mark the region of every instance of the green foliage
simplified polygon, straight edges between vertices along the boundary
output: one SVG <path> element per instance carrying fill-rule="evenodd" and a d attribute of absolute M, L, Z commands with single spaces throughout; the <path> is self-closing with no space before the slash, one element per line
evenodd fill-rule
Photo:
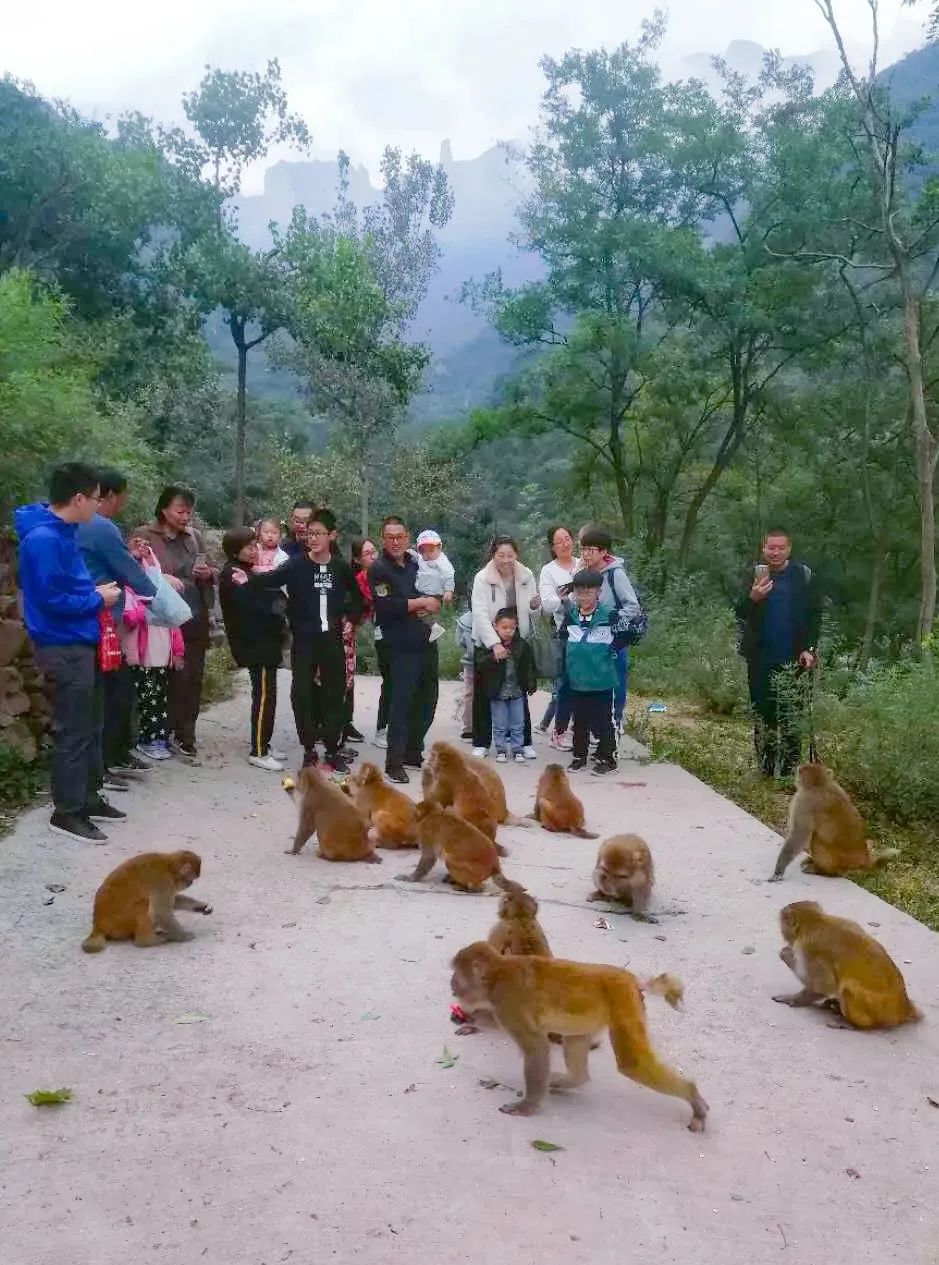
<path fill-rule="evenodd" d="M 225 701 L 233 696 L 236 686 L 237 666 L 232 658 L 227 642 L 210 647 L 206 656 L 201 698 L 203 706 Z"/>
<path fill-rule="evenodd" d="M 36 761 L 28 762 L 17 749 L 5 745 L 0 736 L 0 805 L 7 807 L 20 807 L 29 803 L 39 788 L 42 772 L 41 766 L 37 767 Z"/>

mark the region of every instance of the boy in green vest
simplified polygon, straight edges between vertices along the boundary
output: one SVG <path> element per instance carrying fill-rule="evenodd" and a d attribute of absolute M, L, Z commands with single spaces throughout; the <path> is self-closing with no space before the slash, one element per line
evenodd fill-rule
<path fill-rule="evenodd" d="M 613 716 L 613 699 L 616 682 L 616 652 L 619 647 L 616 633 L 612 624 L 613 610 L 599 600 L 603 577 L 597 572 L 580 570 L 572 580 L 573 593 L 567 607 L 566 622 L 561 634 L 567 640 L 566 669 L 572 704 L 573 728 L 573 760 L 569 767 L 573 771 L 583 770 L 587 765 L 590 733 L 598 739 L 592 773 L 598 776 L 610 773 L 617 768 Z"/>

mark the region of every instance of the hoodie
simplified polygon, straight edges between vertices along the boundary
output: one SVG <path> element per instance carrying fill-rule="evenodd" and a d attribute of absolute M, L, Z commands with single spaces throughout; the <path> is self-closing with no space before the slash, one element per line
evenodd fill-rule
<path fill-rule="evenodd" d="M 44 503 L 21 506 L 15 511 L 14 522 L 19 541 L 19 581 L 23 596 L 25 621 L 28 633 L 36 646 L 57 646 L 79 644 L 96 645 L 100 639 L 99 614 L 103 603 L 81 554 L 77 541 L 78 525 L 64 522 Z"/>
<path fill-rule="evenodd" d="M 623 611 L 627 617 L 634 617 L 639 615 L 641 609 L 634 589 L 625 571 L 624 558 L 609 554 L 604 558 L 601 570 L 603 581 L 599 600 L 615 611 Z"/>

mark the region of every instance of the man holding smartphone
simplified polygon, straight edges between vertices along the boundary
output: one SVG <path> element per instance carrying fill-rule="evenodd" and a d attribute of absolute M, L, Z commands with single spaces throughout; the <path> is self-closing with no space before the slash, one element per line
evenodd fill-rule
<path fill-rule="evenodd" d="M 747 662 L 749 693 L 754 716 L 754 743 L 759 767 L 766 776 L 790 776 L 801 760 L 802 719 L 798 702 L 791 689 L 793 671 L 813 670 L 817 664 L 816 647 L 820 630 L 822 599 L 815 577 L 807 564 L 791 561 L 792 543 L 787 531 L 775 527 L 763 537 L 762 560 L 750 570 L 735 608 L 739 632 L 739 651 Z"/>

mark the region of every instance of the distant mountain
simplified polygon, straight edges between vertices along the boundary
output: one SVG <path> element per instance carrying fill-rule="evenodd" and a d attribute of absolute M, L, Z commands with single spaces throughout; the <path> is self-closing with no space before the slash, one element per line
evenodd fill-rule
<path fill-rule="evenodd" d="M 835 82 L 840 66 L 837 53 L 833 50 L 821 50 L 811 53 L 781 58 L 783 68 L 788 69 L 798 65 L 807 66 L 813 71 L 817 88 L 823 90 Z M 767 50 L 757 43 L 745 40 L 735 40 L 730 43 L 722 56 L 730 68 L 752 79 L 758 77 Z M 719 88 L 721 81 L 712 64 L 713 54 L 705 53 L 696 53 L 683 58 L 679 67 L 679 76 L 699 79 L 710 88 Z"/>

